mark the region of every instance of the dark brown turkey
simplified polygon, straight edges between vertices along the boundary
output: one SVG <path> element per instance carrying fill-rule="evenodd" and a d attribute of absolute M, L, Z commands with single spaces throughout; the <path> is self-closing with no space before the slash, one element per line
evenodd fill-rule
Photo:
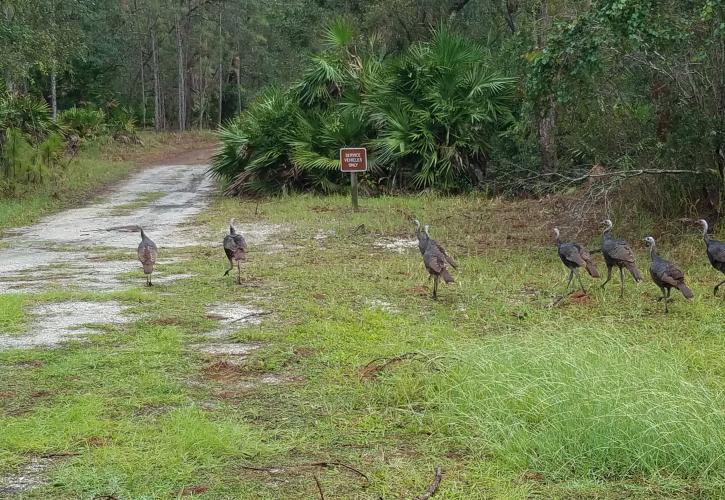
<path fill-rule="evenodd" d="M 562 242 L 560 239 L 560 232 L 558 228 L 554 228 L 557 248 L 560 259 L 570 272 L 568 277 L 567 288 L 565 293 L 569 291 L 573 277 L 576 275 L 580 285 L 582 292 L 587 293 L 582 283 L 579 271 L 579 267 L 584 267 L 593 278 L 599 278 L 600 276 L 593 262 L 591 254 L 586 248 L 579 244 L 574 242 Z"/>
<path fill-rule="evenodd" d="M 247 245 L 245 240 L 242 235 L 237 233 L 234 227 L 235 219 L 231 219 L 229 225 L 229 234 L 226 235 L 223 240 L 223 247 L 229 263 L 229 267 L 224 274 L 226 277 L 234 267 L 234 262 L 236 262 L 238 271 L 238 276 L 237 283 L 241 285 L 241 271 L 240 262 L 246 259 Z"/>
<path fill-rule="evenodd" d="M 674 264 L 660 257 L 656 251 L 656 244 L 653 237 L 647 236 L 644 240 L 649 249 L 651 259 L 650 270 L 650 275 L 661 291 L 663 295 L 656 300 L 665 302 L 665 312 L 668 312 L 668 303 L 670 299 L 671 289 L 676 288 L 680 290 L 685 298 L 690 299 L 694 297 L 693 293 L 686 285 L 684 281 L 684 273 Z"/>

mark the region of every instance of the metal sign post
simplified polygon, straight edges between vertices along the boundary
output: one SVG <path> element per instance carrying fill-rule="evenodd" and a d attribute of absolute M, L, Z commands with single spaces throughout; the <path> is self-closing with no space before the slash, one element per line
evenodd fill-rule
<path fill-rule="evenodd" d="M 358 184 L 357 173 L 367 171 L 367 153 L 365 148 L 340 148 L 340 163 L 342 172 L 349 172 L 351 175 L 351 184 L 352 206 L 354 211 L 358 211 Z"/>

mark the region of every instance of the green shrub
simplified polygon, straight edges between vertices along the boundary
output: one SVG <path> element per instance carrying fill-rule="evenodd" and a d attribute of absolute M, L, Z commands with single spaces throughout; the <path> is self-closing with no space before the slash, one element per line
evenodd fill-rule
<path fill-rule="evenodd" d="M 212 174 L 233 181 L 229 189 L 235 192 L 243 192 L 259 193 L 280 191 L 298 178 L 300 173 L 290 162 L 287 137 L 293 128 L 299 108 L 291 98 L 289 93 L 277 88 L 271 88 L 256 100 L 240 117 L 220 129 L 219 135 L 223 148 L 214 156 Z"/>
<path fill-rule="evenodd" d="M 434 187 L 445 189 L 468 187 L 479 183 L 485 174 L 491 148 L 490 141 L 500 130 L 511 122 L 514 79 L 501 76 L 487 67 L 485 51 L 476 44 L 443 28 L 434 33 L 431 41 L 415 45 L 401 58 L 393 64 L 386 81 L 368 99 L 378 131 L 378 138 L 371 142 L 380 157 L 379 161 L 395 171 L 397 175 L 406 174 L 410 177 L 412 186 L 417 188 Z"/>
<path fill-rule="evenodd" d="M 21 130 L 14 128 L 6 128 L 2 144 L 2 160 L 0 163 L 3 167 L 5 178 L 14 178 L 19 170 L 32 161 L 32 147 L 25 137 Z"/>
<path fill-rule="evenodd" d="M 0 93 L 0 130 L 12 129 L 17 129 L 31 141 L 36 142 L 43 139 L 48 133 L 56 129 L 55 125 L 52 120 L 49 107 L 44 100 L 27 95 L 5 94 Z"/>
<path fill-rule="evenodd" d="M 399 59 L 385 59 L 372 42 L 361 49 L 357 47 L 351 29 L 345 23 L 336 22 L 325 32 L 325 51 L 311 57 L 300 81 L 287 90 L 269 89 L 235 120 L 219 131 L 222 148 L 213 160 L 212 173 L 230 183 L 228 193 L 272 193 L 292 190 L 309 190 L 327 193 L 346 189 L 348 177 L 339 173 L 339 148 L 346 146 L 366 146 L 369 151 L 369 170 L 364 179 L 369 189 L 388 188 L 417 189 L 431 187 L 447 190 L 465 189 L 479 183 L 485 172 L 491 138 L 510 123 L 514 80 L 489 71 L 483 50 L 472 42 L 443 28 L 436 31 L 431 41 L 414 45 Z"/>
<path fill-rule="evenodd" d="M 73 107 L 58 114 L 58 123 L 63 130 L 66 136 L 76 136 L 81 139 L 93 138 L 105 132 L 106 128 L 106 120 L 105 113 L 101 110 L 90 107 Z"/>

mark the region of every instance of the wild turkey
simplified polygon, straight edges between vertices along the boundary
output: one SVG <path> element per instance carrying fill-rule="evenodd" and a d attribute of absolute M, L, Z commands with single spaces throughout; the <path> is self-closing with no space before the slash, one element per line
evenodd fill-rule
<path fill-rule="evenodd" d="M 224 237 L 223 242 L 224 251 L 229 261 L 230 266 L 223 275 L 226 276 L 233 270 L 233 262 L 237 262 L 238 274 L 237 284 L 241 284 L 241 274 L 240 261 L 246 260 L 247 245 L 242 235 L 236 233 L 234 226 L 235 219 L 231 219 L 229 225 L 229 234 Z"/>
<path fill-rule="evenodd" d="M 602 222 L 606 227 L 603 233 L 602 253 L 607 267 L 607 280 L 601 285 L 603 289 L 607 283 L 611 280 L 612 267 L 616 265 L 619 268 L 621 285 L 620 290 L 620 298 L 623 298 L 624 288 L 624 277 L 623 268 L 627 269 L 638 284 L 641 280 L 641 275 L 635 264 L 635 254 L 624 240 L 611 238 L 611 230 L 613 225 L 611 220 L 607 219 Z"/>
<path fill-rule="evenodd" d="M 560 232 L 558 228 L 554 228 L 558 253 L 561 260 L 570 271 L 568 279 L 566 293 L 568 291 L 575 273 L 579 282 L 582 292 L 587 293 L 582 283 L 578 268 L 583 266 L 593 278 L 599 278 L 600 276 L 593 262 L 592 257 L 587 249 L 575 242 L 561 242 L 560 237 Z"/>
<path fill-rule="evenodd" d="M 139 228 L 141 235 L 141 241 L 137 248 L 138 260 L 142 263 L 143 271 L 146 276 L 147 282 L 147 286 L 151 286 L 151 276 L 158 253 L 156 245 L 151 239 L 147 237 L 142 228 Z"/>
<path fill-rule="evenodd" d="M 685 298 L 692 299 L 694 296 L 693 292 L 687 287 L 684 281 L 684 273 L 674 264 L 662 258 L 657 254 L 655 241 L 653 237 L 649 236 L 644 240 L 649 249 L 651 259 L 650 270 L 650 274 L 653 280 L 662 291 L 662 296 L 657 299 L 658 301 L 665 300 L 665 312 L 668 312 L 668 302 L 670 299 L 670 294 L 673 287 L 679 289 Z"/>
<path fill-rule="evenodd" d="M 422 252 L 424 264 L 427 270 L 434 281 L 432 298 L 437 299 L 437 295 L 438 283 L 441 277 L 443 278 L 445 283 L 451 283 L 455 281 L 448 271 L 447 266 L 451 260 L 445 253 L 445 252 L 435 241 L 430 238 L 428 230 L 429 226 L 424 227 L 425 240 L 427 244 L 424 251 Z"/>
<path fill-rule="evenodd" d="M 449 256 L 445 250 L 437 241 L 432 239 L 429 234 L 429 225 L 425 225 L 422 232 L 421 229 L 421 223 L 416 219 L 413 220 L 416 225 L 416 236 L 418 240 L 418 245 L 421 255 L 423 255 L 429 244 L 433 244 L 443 255 L 447 263 L 455 269 L 458 269 L 458 264 Z"/>
<path fill-rule="evenodd" d="M 429 238 L 427 234 L 423 231 L 421 227 L 421 223 L 416 219 L 414 219 L 414 224 L 415 222 L 416 228 L 415 233 L 418 240 L 418 244 L 419 250 L 422 256 L 424 254 L 429 242 Z"/>
<path fill-rule="evenodd" d="M 708 234 L 708 224 L 703 218 L 697 222 L 703 227 L 703 236 L 707 249 L 707 255 L 712 266 L 717 270 L 725 274 L 725 242 L 714 240 L 711 239 Z M 717 296 L 719 287 L 725 284 L 725 279 L 714 287 L 714 295 Z M 725 292 L 723 296 L 725 299 Z"/>

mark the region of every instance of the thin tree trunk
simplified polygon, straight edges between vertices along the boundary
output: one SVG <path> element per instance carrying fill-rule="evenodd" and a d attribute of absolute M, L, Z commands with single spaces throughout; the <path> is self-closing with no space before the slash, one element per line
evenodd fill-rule
<path fill-rule="evenodd" d="M 186 124 L 186 108 L 185 85 L 185 73 L 183 51 L 180 23 L 178 13 L 176 13 L 175 16 L 176 40 L 178 61 L 178 123 L 179 131 L 184 131 Z"/>
<path fill-rule="evenodd" d="M 57 77 L 55 67 L 51 73 L 51 98 L 52 118 L 54 122 L 57 118 L 57 90 L 56 92 Z"/>
<path fill-rule="evenodd" d="M 140 60 L 141 66 L 140 70 L 141 84 L 141 89 L 142 111 L 142 128 L 144 128 L 146 124 L 146 99 L 145 82 L 144 59 L 143 48 L 141 48 L 140 53 Z"/>
<path fill-rule="evenodd" d="M 162 101 L 161 96 L 159 63 L 157 41 L 157 36 L 154 30 L 151 34 L 152 50 L 152 59 L 154 88 L 154 127 L 157 132 L 162 130 L 163 126 Z"/>
<path fill-rule="evenodd" d="M 54 55 L 52 63 L 51 76 L 51 100 L 52 118 L 54 122 L 57 118 L 57 62 Z M 55 0 L 51 4 L 51 22 L 52 30 L 55 31 L 56 25 L 56 11 Z M 53 53 L 55 54 L 57 48 L 53 46 Z"/>
<path fill-rule="evenodd" d="M 222 25 L 223 3 L 220 4 L 219 19 L 219 64 L 218 69 L 219 85 L 218 92 L 219 90 L 218 99 L 218 108 L 217 125 L 221 126 L 222 121 L 223 105 L 223 42 Z"/>
<path fill-rule="evenodd" d="M 455 0 L 448 10 L 448 17 L 449 21 L 453 20 L 457 15 L 469 2 L 469 0 Z"/>
<path fill-rule="evenodd" d="M 511 34 L 515 34 L 516 30 L 516 26 L 514 18 L 514 14 L 516 7 L 515 3 L 514 5 L 511 0 L 503 0 L 503 5 L 501 9 L 502 11 L 508 27 Z"/>
<path fill-rule="evenodd" d="M 558 159 L 557 154 L 557 147 L 555 134 L 556 122 L 556 106 L 553 96 L 548 96 L 545 104 L 538 117 L 538 135 L 540 151 L 542 162 L 542 170 L 545 172 L 550 172 L 555 170 Z"/>
<path fill-rule="evenodd" d="M 238 113 L 241 113 L 242 107 L 242 98 L 241 77 L 240 58 L 238 55 L 234 60 L 234 69 L 236 77 L 237 90 L 238 104 Z"/>
<path fill-rule="evenodd" d="M 13 76 L 11 71 L 9 67 L 6 70 L 5 78 L 7 91 L 11 94 L 14 94 L 14 87 Z M 12 16 L 13 10 L 9 7 L 5 7 L 5 19 L 8 26 L 9 26 L 12 20 Z"/>
<path fill-rule="evenodd" d="M 546 172 L 550 172 L 556 169 L 557 159 L 557 148 L 555 132 L 556 126 L 556 104 L 554 95 L 549 95 L 543 101 L 538 113 L 538 140 L 542 163 L 542 171 Z M 552 24 L 552 20 L 549 11 L 548 4 L 548 0 L 543 0 L 541 4 L 540 15 L 541 28 L 538 31 L 538 44 L 540 48 L 545 47 L 547 42 L 547 36 Z"/>

